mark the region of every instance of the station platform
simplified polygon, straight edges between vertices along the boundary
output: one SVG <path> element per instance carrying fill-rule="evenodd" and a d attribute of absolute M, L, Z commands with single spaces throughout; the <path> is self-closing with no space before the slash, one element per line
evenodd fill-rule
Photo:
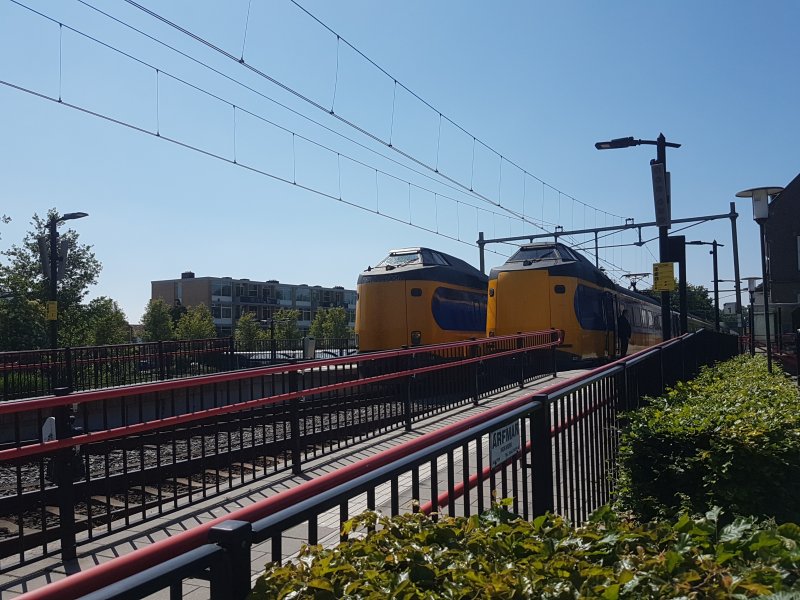
<path fill-rule="evenodd" d="M 168 515 L 134 525 L 124 530 L 78 546 L 76 560 L 62 562 L 59 556 L 45 556 L 23 565 L 0 569 L 0 599 L 13 598 L 94 566 L 101 564 L 145 546 L 185 531 L 313 479 L 364 459 L 438 429 L 536 391 L 581 375 L 587 370 L 573 370 L 542 378 L 528 384 L 524 388 L 508 390 L 482 399 L 477 406 L 470 404 L 415 422 L 412 431 L 399 430 L 382 435 L 304 463 L 302 474 L 281 473 L 194 504 Z M 320 543 L 326 546 L 336 545 L 339 539 L 338 510 L 328 518 L 319 518 L 318 533 Z M 285 559 L 294 556 L 306 540 L 305 525 L 301 525 L 287 532 L 282 549 Z M 201 580 L 189 580 L 184 583 L 184 599 L 201 600 L 209 597 L 209 583 Z M 263 571 L 264 564 L 271 559 L 267 549 L 254 546 L 252 550 L 252 578 L 257 578 Z M 351 517 L 366 509 L 366 504 L 359 506 L 350 504 Z M 168 589 L 149 597 L 154 599 L 169 598 Z"/>

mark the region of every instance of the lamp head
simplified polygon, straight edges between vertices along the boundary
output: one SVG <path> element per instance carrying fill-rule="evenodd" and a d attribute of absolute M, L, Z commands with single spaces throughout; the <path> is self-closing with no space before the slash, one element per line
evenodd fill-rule
<path fill-rule="evenodd" d="M 761 223 L 766 221 L 769 215 L 769 199 L 782 192 L 784 188 L 780 187 L 776 187 L 762 186 L 741 191 L 736 194 L 736 197 L 744 198 L 748 197 L 752 198 L 753 206 L 753 217 L 755 221 Z"/>
<path fill-rule="evenodd" d="M 622 148 L 638 145 L 638 141 L 631 136 L 630 137 L 618 138 L 607 141 L 597 142 L 595 145 L 596 149 L 600 150 Z"/>

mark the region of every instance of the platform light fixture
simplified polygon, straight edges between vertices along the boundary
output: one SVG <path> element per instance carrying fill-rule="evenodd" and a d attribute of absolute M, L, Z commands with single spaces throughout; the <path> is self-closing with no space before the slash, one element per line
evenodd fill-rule
<path fill-rule="evenodd" d="M 595 149 L 602 150 L 626 148 L 641 145 L 655 145 L 657 149 L 657 158 L 650 161 L 653 183 L 656 220 L 659 227 L 659 259 L 660 263 L 669 262 L 669 242 L 668 237 L 671 217 L 670 210 L 670 182 L 669 173 L 666 169 L 666 148 L 680 148 L 681 144 L 667 141 L 662 132 L 656 140 L 644 140 L 631 137 L 617 138 L 606 141 L 596 142 Z M 662 338 L 665 341 L 671 338 L 671 325 L 670 296 L 669 292 L 661 292 L 661 304 Z"/>
<path fill-rule="evenodd" d="M 762 268 L 763 296 L 765 329 L 768 369 L 772 373 L 772 354 L 770 334 L 769 301 L 770 288 L 769 281 L 769 271 L 766 258 L 766 244 L 765 229 L 769 214 L 769 201 L 785 189 L 777 186 L 763 186 L 744 190 L 737 193 L 736 197 L 752 199 L 753 207 L 753 218 L 759 224 Z"/>

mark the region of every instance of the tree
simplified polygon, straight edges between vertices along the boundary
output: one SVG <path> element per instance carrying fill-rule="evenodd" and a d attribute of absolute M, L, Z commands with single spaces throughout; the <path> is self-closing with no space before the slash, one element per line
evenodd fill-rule
<path fill-rule="evenodd" d="M 318 339 L 342 339 L 350 337 L 351 332 L 348 326 L 348 318 L 347 311 L 341 307 L 326 309 L 319 309 L 311 326 L 309 331 L 309 335 Z"/>
<path fill-rule="evenodd" d="M 188 307 L 186 313 L 181 316 L 175 331 L 176 338 L 180 340 L 205 339 L 216 337 L 216 329 L 211 312 L 205 304 Z"/>
<path fill-rule="evenodd" d="M 173 339 L 174 335 L 174 329 L 170 312 L 170 308 L 162 299 L 151 299 L 148 303 L 142 318 L 143 334 L 144 341 L 160 341 Z"/>
<path fill-rule="evenodd" d="M 300 317 L 300 311 L 296 309 L 290 309 L 282 308 L 274 313 L 273 317 L 274 323 L 275 339 L 299 339 L 301 336 L 297 324 Z"/>
<path fill-rule="evenodd" d="M 100 297 L 92 300 L 86 308 L 93 338 L 90 342 L 94 345 L 100 345 L 121 344 L 130 341 L 130 328 L 125 315 L 117 302 L 107 297 Z"/>
<path fill-rule="evenodd" d="M 713 302 L 709 295 L 709 290 L 701 285 L 687 284 L 687 309 L 688 313 L 704 319 L 714 320 L 714 311 Z M 679 289 L 676 281 L 676 287 L 670 294 L 670 305 L 672 311 L 679 312 L 680 310 Z M 660 302 L 661 293 L 653 291 L 652 289 L 641 290 L 641 293 L 651 297 Z"/>
<path fill-rule="evenodd" d="M 47 330 L 45 309 L 42 303 L 15 296 L 0 300 L 0 351 L 8 351 L 38 348 L 47 346 Z"/>
<path fill-rule="evenodd" d="M 180 300 L 176 299 L 172 308 L 171 306 L 170 312 L 174 327 L 179 323 L 181 317 L 187 312 L 187 307 L 183 306 Z"/>
<path fill-rule="evenodd" d="M 267 336 L 257 321 L 253 313 L 247 312 L 240 317 L 237 323 L 234 335 L 237 346 L 240 350 L 253 350 L 257 349 L 259 341 L 266 339 Z"/>
<path fill-rule="evenodd" d="M 9 314 L 9 318 L 20 318 L 29 315 L 24 303 L 30 301 L 40 304 L 43 311 L 49 296 L 48 283 L 42 272 L 38 242 L 39 237 L 47 237 L 49 219 L 59 216 L 55 208 L 49 210 L 46 219 L 34 214 L 31 223 L 33 230 L 26 233 L 22 243 L 0 253 L 4 260 L 0 265 L 0 289 L 10 296 L 20 299 L 20 303 Z M 86 318 L 86 313 L 79 308 L 91 285 L 95 284 L 102 267 L 89 246 L 78 242 L 79 237 L 76 231 L 69 228 L 61 232 L 60 242 L 65 242 L 68 248 L 68 259 L 65 265 L 63 276 L 59 281 L 57 296 L 59 311 L 59 345 L 65 345 L 65 341 L 73 343 L 80 338 L 87 325 L 81 320 Z M 46 345 L 46 340 L 37 342 L 35 336 L 26 338 L 37 346 Z M 9 326 L 15 330 L 24 328 L 26 321 Z"/>

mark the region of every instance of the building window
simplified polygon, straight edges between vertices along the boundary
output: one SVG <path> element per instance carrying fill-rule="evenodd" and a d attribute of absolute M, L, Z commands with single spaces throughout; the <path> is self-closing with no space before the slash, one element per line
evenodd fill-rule
<path fill-rule="evenodd" d="M 213 283 L 212 286 L 212 296 L 218 296 L 231 297 L 231 283 Z"/>
<path fill-rule="evenodd" d="M 296 301 L 310 301 L 311 297 L 310 290 L 306 287 L 299 287 L 295 289 L 295 295 Z"/>

